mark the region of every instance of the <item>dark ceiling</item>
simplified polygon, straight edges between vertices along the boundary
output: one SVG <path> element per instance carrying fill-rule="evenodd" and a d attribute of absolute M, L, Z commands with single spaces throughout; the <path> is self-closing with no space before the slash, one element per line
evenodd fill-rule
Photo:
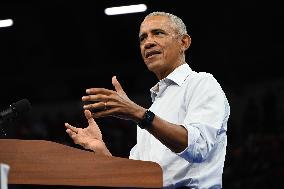
<path fill-rule="evenodd" d="M 24 97 L 30 98 L 33 102 L 56 101 L 80 98 L 87 87 L 96 86 L 111 88 L 111 75 L 117 75 L 127 92 L 131 94 L 144 93 L 156 82 L 155 76 L 147 70 L 141 59 L 138 42 L 138 36 L 139 26 L 145 15 L 155 10 L 171 12 L 181 17 L 184 21 L 192 38 L 192 45 L 187 54 L 187 61 L 194 70 L 210 72 L 216 77 L 225 88 L 237 88 L 252 82 L 260 82 L 264 80 L 276 79 L 284 77 L 280 68 L 283 58 L 283 26 L 283 17 L 279 6 L 255 1 L 228 3 L 214 1 L 210 3 L 177 1 L 154 0 L 156 1 L 94 1 L 90 2 L 74 1 L 59 1 L 53 2 L 47 1 L 32 3 L 0 3 L 0 19 L 12 18 L 15 22 L 11 28 L 0 28 L 0 43 L 1 65 L 0 73 L 1 83 L 1 103 L 5 104 Z M 130 3 L 145 3 L 148 7 L 147 12 L 127 15 L 107 16 L 103 13 L 106 7 L 126 5 Z"/>

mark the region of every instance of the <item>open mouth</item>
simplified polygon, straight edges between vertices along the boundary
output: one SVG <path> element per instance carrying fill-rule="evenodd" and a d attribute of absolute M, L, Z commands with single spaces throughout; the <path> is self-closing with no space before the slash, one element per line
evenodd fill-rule
<path fill-rule="evenodd" d="M 161 52 L 156 50 L 151 50 L 153 51 L 148 51 L 145 53 L 145 57 L 148 58 L 150 58 L 156 55 L 161 54 Z"/>

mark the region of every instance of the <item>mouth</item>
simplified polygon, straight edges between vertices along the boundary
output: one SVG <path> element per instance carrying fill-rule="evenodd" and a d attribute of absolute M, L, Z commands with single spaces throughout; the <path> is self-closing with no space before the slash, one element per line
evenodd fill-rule
<path fill-rule="evenodd" d="M 146 51 L 145 54 L 145 58 L 151 58 L 157 55 L 161 54 L 161 52 L 156 50 L 152 50 L 150 51 Z"/>

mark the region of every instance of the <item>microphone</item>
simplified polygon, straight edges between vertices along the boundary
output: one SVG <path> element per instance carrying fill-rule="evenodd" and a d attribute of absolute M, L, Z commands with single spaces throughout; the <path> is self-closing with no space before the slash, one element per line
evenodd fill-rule
<path fill-rule="evenodd" d="M 24 113 L 29 111 L 31 107 L 31 105 L 28 99 L 22 99 L 10 105 L 10 107 L 0 112 L 0 124 L 1 124 L 9 120 L 11 120 L 15 119 L 20 115 Z"/>

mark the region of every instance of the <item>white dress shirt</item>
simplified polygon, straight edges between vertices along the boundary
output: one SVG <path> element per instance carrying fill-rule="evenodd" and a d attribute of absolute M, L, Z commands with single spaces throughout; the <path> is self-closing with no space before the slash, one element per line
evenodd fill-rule
<path fill-rule="evenodd" d="M 162 119 L 174 124 L 183 126 L 187 129 L 188 135 L 188 146 L 182 153 L 174 153 L 146 130 L 137 128 L 137 144 L 132 148 L 129 159 L 157 162 L 162 168 L 163 172 L 163 184 L 165 188 L 174 188 L 182 186 L 187 186 L 191 188 L 205 189 L 222 188 L 222 176 L 225 158 L 227 141 L 227 122 L 229 115 L 229 105 L 221 86 L 211 74 L 203 72 L 198 73 L 191 70 L 188 64 L 183 64 L 176 69 L 164 79 L 159 81 L 151 90 L 151 95 L 153 103 L 149 109 Z"/>

